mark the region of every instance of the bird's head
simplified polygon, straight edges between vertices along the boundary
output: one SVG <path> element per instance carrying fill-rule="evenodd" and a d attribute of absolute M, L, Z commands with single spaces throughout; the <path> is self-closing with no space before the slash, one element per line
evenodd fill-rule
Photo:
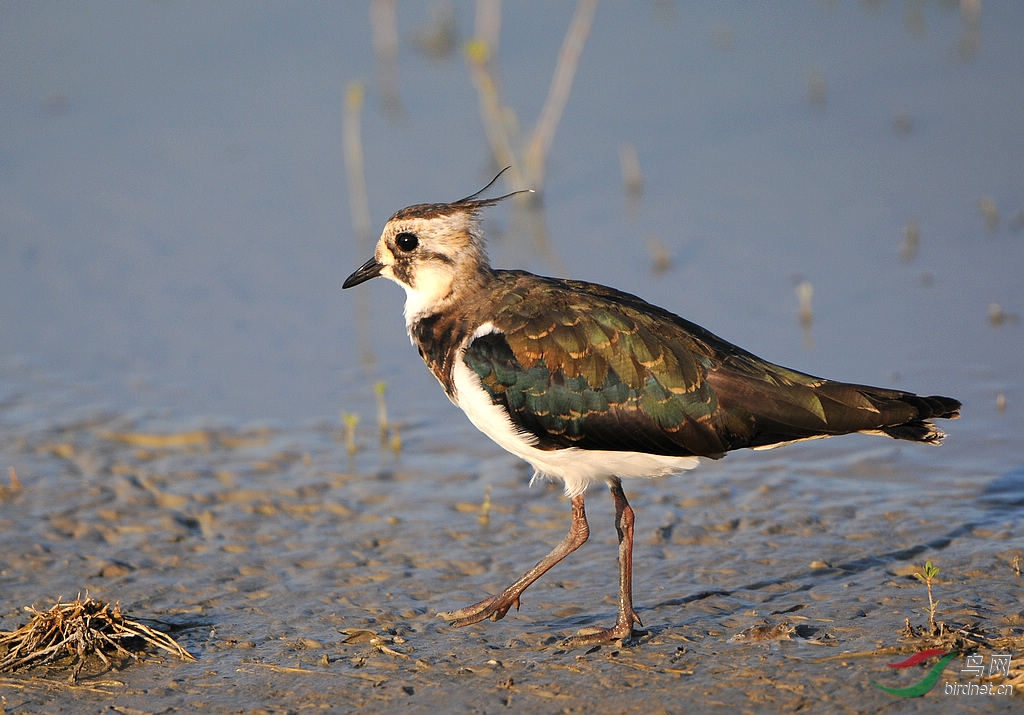
<path fill-rule="evenodd" d="M 456 299 L 461 291 L 480 285 L 491 272 L 479 226 L 479 211 L 521 191 L 494 198 L 478 198 L 500 177 L 500 173 L 487 186 L 470 196 L 451 203 L 417 204 L 399 210 L 387 221 L 371 258 L 345 280 L 342 288 L 350 288 L 379 275 L 394 281 L 405 289 L 407 296 L 405 311 L 407 323 L 424 314 L 435 312 Z"/>

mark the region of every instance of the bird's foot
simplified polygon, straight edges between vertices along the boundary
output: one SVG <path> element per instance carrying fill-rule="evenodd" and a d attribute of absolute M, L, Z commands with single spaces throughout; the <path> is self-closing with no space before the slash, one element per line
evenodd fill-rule
<path fill-rule="evenodd" d="M 563 642 L 563 647 L 572 648 L 584 646 L 602 645 L 624 640 L 632 636 L 633 632 L 632 626 L 621 626 L 617 625 L 610 628 L 602 629 L 584 629 Z"/>
<path fill-rule="evenodd" d="M 453 627 L 460 627 L 473 624 L 486 619 L 497 621 L 503 618 L 513 605 L 518 611 L 520 604 L 519 596 L 506 596 L 502 594 L 497 596 L 493 596 L 472 605 L 452 611 L 437 613 L 438 616 L 450 622 Z"/>
<path fill-rule="evenodd" d="M 633 624 L 643 626 L 638 616 L 631 609 L 625 613 L 620 613 L 615 625 L 611 628 L 601 629 L 588 628 L 582 630 L 575 635 L 563 641 L 563 646 L 571 648 L 606 644 L 624 640 L 634 635 Z"/>

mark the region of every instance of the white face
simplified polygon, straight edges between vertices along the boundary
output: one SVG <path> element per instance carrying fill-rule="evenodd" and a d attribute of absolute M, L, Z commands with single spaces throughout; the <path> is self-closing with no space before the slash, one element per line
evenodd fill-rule
<path fill-rule="evenodd" d="M 423 211 L 425 215 L 402 216 L 402 211 L 386 224 L 375 251 L 375 258 L 383 267 L 379 274 L 403 286 L 406 292 L 405 318 L 408 324 L 417 317 L 435 311 L 451 298 L 458 288 L 458 280 L 475 272 L 482 261 L 482 249 L 478 241 L 473 238 L 473 216 L 466 212 L 440 213 Z"/>

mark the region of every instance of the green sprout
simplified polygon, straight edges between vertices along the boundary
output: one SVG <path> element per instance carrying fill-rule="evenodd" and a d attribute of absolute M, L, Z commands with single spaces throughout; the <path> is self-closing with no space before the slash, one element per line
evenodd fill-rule
<path fill-rule="evenodd" d="M 388 439 L 389 429 L 387 407 L 385 399 L 385 395 L 387 388 L 387 384 L 383 381 L 379 381 L 375 385 L 377 412 L 377 418 L 381 442 L 383 444 L 387 443 Z"/>
<path fill-rule="evenodd" d="M 402 440 L 398 430 L 397 426 L 392 426 L 391 431 L 391 437 L 389 445 L 396 459 L 400 454 L 402 449 Z"/>
<path fill-rule="evenodd" d="M 491 506 L 491 487 L 489 484 L 486 488 L 484 498 L 478 516 L 478 522 L 483 526 L 489 525 Z"/>
<path fill-rule="evenodd" d="M 934 634 L 937 630 L 935 619 L 935 615 L 938 604 L 933 598 L 932 585 L 940 570 L 930 560 L 925 562 L 924 573 L 915 572 L 914 576 L 926 585 L 929 604 L 927 611 L 929 618 L 929 626 L 930 632 Z"/>
<path fill-rule="evenodd" d="M 356 434 L 356 428 L 360 419 L 359 414 L 343 412 L 341 416 L 345 431 L 345 439 L 347 451 L 350 456 L 355 454 L 358 449 L 355 438 Z"/>

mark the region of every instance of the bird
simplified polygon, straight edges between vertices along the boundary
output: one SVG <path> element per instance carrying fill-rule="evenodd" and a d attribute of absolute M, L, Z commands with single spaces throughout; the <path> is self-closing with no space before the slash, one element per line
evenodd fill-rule
<path fill-rule="evenodd" d="M 765 449 L 800 441 L 853 433 L 873 434 L 936 445 L 946 436 L 930 420 L 958 418 L 961 404 L 955 399 L 823 379 L 768 362 L 673 313 L 626 292 L 593 283 L 490 267 L 480 220 L 482 210 L 527 190 L 484 199 L 501 172 L 478 192 L 453 202 L 416 204 L 397 211 L 386 221 L 373 255 L 342 283 L 345 290 L 382 275 L 405 289 L 404 319 L 410 340 L 451 401 L 463 411 L 472 424 L 501 447 L 532 465 L 535 479 L 560 481 L 571 505 L 571 526 L 560 544 L 502 592 L 465 607 L 437 614 L 456 627 L 503 618 L 531 584 L 589 539 L 584 498 L 589 487 L 606 484 L 613 500 L 618 546 L 619 594 L 617 619 L 611 627 L 583 629 L 565 641 L 571 647 L 628 640 L 643 625 L 632 603 L 634 514 L 622 487 L 622 479 L 666 477 L 692 470 L 702 458 L 717 459 L 740 448 Z"/>

